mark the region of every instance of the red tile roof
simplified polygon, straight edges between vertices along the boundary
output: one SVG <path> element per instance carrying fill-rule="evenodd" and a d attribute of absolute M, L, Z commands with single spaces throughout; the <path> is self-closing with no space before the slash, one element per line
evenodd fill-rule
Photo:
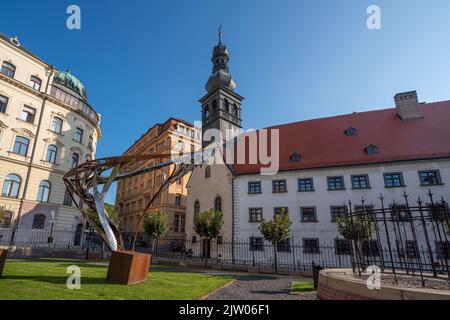
<path fill-rule="evenodd" d="M 280 150 L 279 155 L 280 171 L 287 170 L 317 168 L 331 167 L 360 164 L 364 164 L 435 158 L 450 157 L 450 101 L 430 103 L 420 105 L 424 115 L 423 119 L 402 121 L 398 116 L 395 108 L 364 112 L 298 122 L 270 127 L 266 129 L 279 129 L 280 141 Z M 262 166 L 258 164 L 236 164 L 234 168 L 236 174 L 259 173 Z M 368 155 L 365 148 L 370 145 L 378 147 L 378 154 Z M 356 136 L 347 136 L 344 131 L 350 127 L 357 128 Z M 289 159 L 294 152 L 300 154 L 301 162 L 293 162 Z"/>

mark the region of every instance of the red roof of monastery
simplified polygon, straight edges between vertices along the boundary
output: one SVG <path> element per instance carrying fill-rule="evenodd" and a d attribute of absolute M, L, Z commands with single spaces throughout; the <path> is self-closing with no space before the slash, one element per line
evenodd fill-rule
<path fill-rule="evenodd" d="M 288 170 L 318 168 L 411 160 L 450 157 L 450 101 L 420 104 L 424 118 L 412 120 L 401 120 L 397 113 L 395 108 L 356 113 L 325 118 L 304 121 L 274 126 L 266 129 L 279 129 L 280 142 L 279 159 L 280 164 L 279 171 Z M 236 164 L 234 168 L 236 174 L 259 173 L 261 167 L 267 167 L 260 164 L 249 164 L 248 156 L 244 164 Z M 366 149 L 370 145 L 377 146 L 377 153 L 369 155 Z M 344 132 L 349 128 L 356 128 L 356 135 L 350 137 Z M 299 153 L 300 161 L 296 162 L 291 160 L 293 153 Z M 248 144 L 245 150 L 248 154 Z M 260 135 L 258 130 L 258 140 Z"/>

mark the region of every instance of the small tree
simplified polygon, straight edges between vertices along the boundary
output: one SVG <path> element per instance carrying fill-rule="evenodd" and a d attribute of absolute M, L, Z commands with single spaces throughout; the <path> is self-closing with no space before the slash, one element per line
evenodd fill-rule
<path fill-rule="evenodd" d="M 167 213 L 160 211 L 153 211 L 144 219 L 143 226 L 144 230 L 151 240 L 152 244 L 151 245 L 153 252 L 155 245 L 156 241 L 163 236 L 168 232 L 170 228 L 167 219 Z"/>
<path fill-rule="evenodd" d="M 274 256 L 275 272 L 278 272 L 277 257 L 277 248 L 279 244 L 289 239 L 291 228 L 292 222 L 289 218 L 289 215 L 284 212 L 283 208 L 281 213 L 276 215 L 273 220 L 267 221 L 263 220 L 261 223 L 259 228 L 261 232 L 265 239 L 273 244 Z"/>
<path fill-rule="evenodd" d="M 203 237 L 205 248 L 204 246 L 205 267 L 207 263 L 207 256 L 206 251 L 210 244 L 210 240 L 217 237 L 220 233 L 223 222 L 223 213 L 214 209 L 209 209 L 211 210 L 199 213 L 194 216 L 193 224 L 194 230 L 202 239 Z"/>
<path fill-rule="evenodd" d="M 369 220 L 361 215 L 356 216 L 351 216 L 341 217 L 337 219 L 339 233 L 347 240 L 353 241 L 356 252 L 357 259 L 360 260 L 362 259 L 361 245 L 363 240 L 369 240 L 372 236 L 373 232 L 376 230 L 376 226 L 374 222 Z M 358 266 L 358 270 L 360 274 L 360 271 Z"/>

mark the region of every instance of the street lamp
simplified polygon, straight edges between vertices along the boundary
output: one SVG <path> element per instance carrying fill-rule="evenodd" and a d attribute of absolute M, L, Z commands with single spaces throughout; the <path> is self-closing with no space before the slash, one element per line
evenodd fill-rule
<path fill-rule="evenodd" d="M 53 230 L 55 222 L 55 211 L 53 210 L 51 210 L 51 225 L 50 236 L 48 238 L 48 243 L 53 243 Z"/>

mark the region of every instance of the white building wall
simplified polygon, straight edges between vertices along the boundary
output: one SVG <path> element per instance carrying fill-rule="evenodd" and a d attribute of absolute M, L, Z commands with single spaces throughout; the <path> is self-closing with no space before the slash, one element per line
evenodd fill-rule
<path fill-rule="evenodd" d="M 450 159 L 438 160 L 390 163 L 385 164 L 363 165 L 325 169 L 304 170 L 281 172 L 274 176 L 264 176 L 256 174 L 237 176 L 234 181 L 235 197 L 240 198 L 234 200 L 234 212 L 237 216 L 234 220 L 234 239 L 247 241 L 251 236 L 260 237 L 259 223 L 249 222 L 249 208 L 263 208 L 263 217 L 268 220 L 272 219 L 274 214 L 274 207 L 288 207 L 290 218 L 292 222 L 291 235 L 296 243 L 304 238 L 319 238 L 321 244 L 326 243 L 332 245 L 336 237 L 343 238 L 338 234 L 337 223 L 331 222 L 331 207 L 346 204 L 350 201 L 355 205 L 361 204 L 361 198 L 365 199 L 367 204 L 374 203 L 376 207 L 380 208 L 380 194 L 386 197 L 385 206 L 392 204 L 394 198 L 397 203 L 404 203 L 403 192 L 406 191 L 410 196 L 410 205 L 416 205 L 418 195 L 427 203 L 429 202 L 427 194 L 429 188 L 434 195 L 434 199 L 439 201 L 443 196 L 446 201 L 450 201 Z M 439 169 L 443 184 L 435 186 L 420 186 L 418 170 Z M 405 186 L 397 188 L 385 188 L 383 173 L 402 172 Z M 365 174 L 369 175 L 370 189 L 356 190 L 351 187 L 351 175 L 358 175 Z M 344 176 L 345 190 L 333 191 L 328 191 L 327 180 L 328 176 Z M 317 222 L 306 223 L 301 221 L 300 207 L 316 207 Z M 298 192 L 298 178 L 313 178 L 315 191 L 309 192 Z M 272 193 L 272 180 L 287 179 L 287 193 Z M 262 189 L 262 194 L 248 194 L 248 185 L 249 181 L 261 181 Z"/>

